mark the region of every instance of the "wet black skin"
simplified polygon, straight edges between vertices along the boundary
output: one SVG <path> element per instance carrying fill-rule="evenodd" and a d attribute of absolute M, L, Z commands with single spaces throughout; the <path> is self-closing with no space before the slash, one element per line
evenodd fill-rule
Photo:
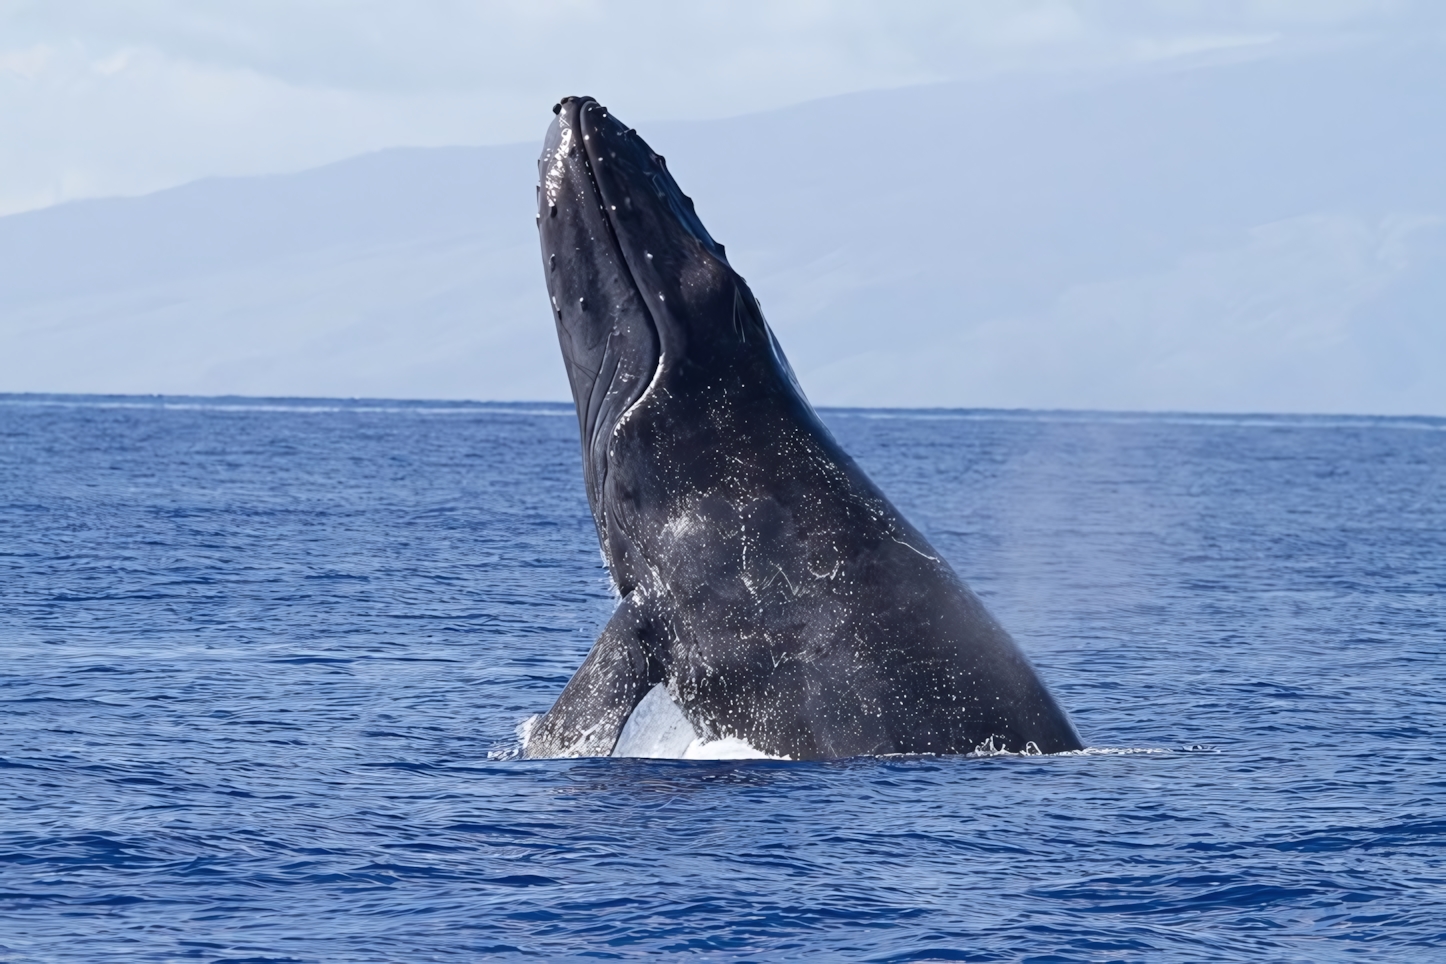
<path fill-rule="evenodd" d="M 586 488 L 606 562 L 623 600 L 583 665 L 530 736 L 526 753 L 535 757 L 609 754 L 631 710 L 653 685 L 662 681 L 699 734 L 710 739 L 737 737 L 771 755 L 808 760 L 891 753 L 966 753 L 982 749 L 1055 752 L 1081 748 L 1081 740 L 1020 649 L 917 529 L 910 525 L 834 440 L 803 395 L 749 288 L 707 232 L 657 154 L 593 99 L 579 96 L 561 102 L 540 159 L 539 216 L 544 271 L 580 424 Z"/>

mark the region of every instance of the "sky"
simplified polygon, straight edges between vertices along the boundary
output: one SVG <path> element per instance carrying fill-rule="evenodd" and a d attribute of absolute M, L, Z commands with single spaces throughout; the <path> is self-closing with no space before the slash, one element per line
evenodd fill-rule
<path fill-rule="evenodd" d="M 881 3 L 530 0 L 525 3 L 142 0 L 0 0 L 0 392 L 24 392 L 564 400 L 567 392 L 538 265 L 532 189 L 539 140 L 559 95 L 593 93 L 657 147 L 756 292 L 809 396 L 819 405 L 1446 415 L 1446 5 L 1430 0 L 1032 0 Z"/>
<path fill-rule="evenodd" d="M 486 2 L 403 0 L 0 0 L 0 216 L 80 198 L 140 194 L 210 176 L 291 172 L 390 146 L 482 145 L 536 140 L 538 114 L 564 93 L 593 93 L 626 110 L 632 123 L 728 117 L 849 92 L 1006 75 L 1072 75 L 1202 59 L 1282 57 L 1341 44 L 1409 43 L 1446 36 L 1446 4 L 1423 0 L 918 0 L 911 2 L 732 0 L 529 0 Z"/>

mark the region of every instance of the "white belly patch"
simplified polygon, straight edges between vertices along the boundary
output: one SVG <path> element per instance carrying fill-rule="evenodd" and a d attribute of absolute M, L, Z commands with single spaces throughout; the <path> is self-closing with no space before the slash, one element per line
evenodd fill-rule
<path fill-rule="evenodd" d="M 661 759 L 776 759 L 757 750 L 741 739 L 730 737 L 711 742 L 703 741 L 669 694 L 665 685 L 660 683 L 654 686 L 640 702 L 626 722 L 612 752 L 612 756 Z"/>
<path fill-rule="evenodd" d="M 645 695 L 626 722 L 612 752 L 614 757 L 631 757 L 677 759 L 683 758 L 689 746 L 697 739 L 698 735 L 669 694 L 665 685 L 659 682 Z"/>

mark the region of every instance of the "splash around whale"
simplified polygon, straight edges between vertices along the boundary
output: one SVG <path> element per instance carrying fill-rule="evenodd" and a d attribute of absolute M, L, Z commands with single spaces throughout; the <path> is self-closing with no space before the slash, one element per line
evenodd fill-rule
<path fill-rule="evenodd" d="M 621 600 L 591 651 L 549 711 L 532 727 L 523 752 L 529 757 L 743 755 L 799 760 L 882 754 L 1069 751 L 1082 748 L 1074 728 L 1017 645 L 937 552 L 838 445 L 806 399 L 754 296 L 668 172 L 663 158 L 591 97 L 568 97 L 557 106 L 539 163 L 538 218 L 545 277 L 579 421 L 585 486 L 604 557 Z"/>

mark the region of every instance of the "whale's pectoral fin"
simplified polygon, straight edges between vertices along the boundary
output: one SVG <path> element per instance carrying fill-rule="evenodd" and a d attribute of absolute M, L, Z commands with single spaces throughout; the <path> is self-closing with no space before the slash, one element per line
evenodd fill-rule
<path fill-rule="evenodd" d="M 653 623 L 644 605 L 634 592 L 623 600 L 582 664 L 548 713 L 536 724 L 528 738 L 523 754 L 529 758 L 600 756 L 610 755 L 627 719 L 657 680 L 650 678 L 650 664 L 643 648 Z"/>

